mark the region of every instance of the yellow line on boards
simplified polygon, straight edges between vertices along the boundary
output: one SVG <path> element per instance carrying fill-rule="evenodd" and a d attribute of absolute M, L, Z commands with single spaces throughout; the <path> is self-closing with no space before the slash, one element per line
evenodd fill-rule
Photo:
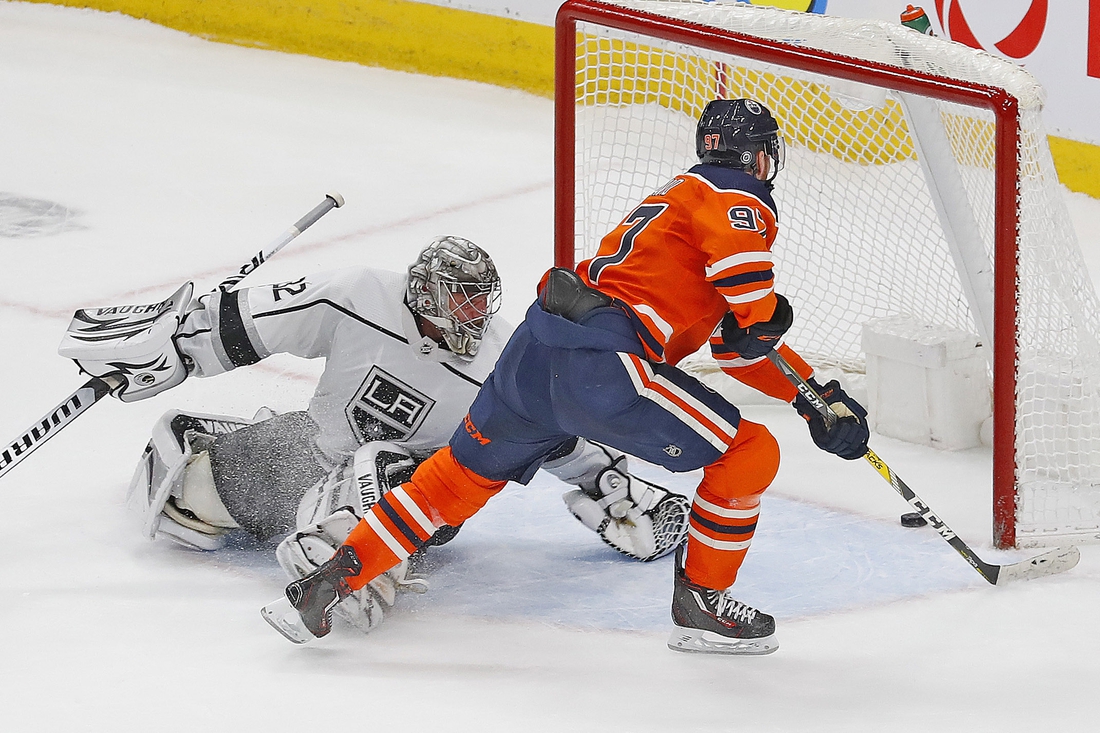
<path fill-rule="evenodd" d="M 404 0 L 154 0 L 49 0 L 49 4 L 88 8 L 124 14 L 215 41 L 275 50 L 429 75 L 454 77 L 519 89 L 544 97 L 553 97 L 553 27 Z"/>
<path fill-rule="evenodd" d="M 544 97 L 553 97 L 554 31 L 552 27 L 479 13 L 400 0 L 31 0 L 37 2 L 121 13 L 214 41 L 287 52 L 429 75 L 466 79 L 521 90 Z M 1100 146 L 1052 136 L 1048 140 L 1060 181 L 1070 189 L 1100 198 Z"/>

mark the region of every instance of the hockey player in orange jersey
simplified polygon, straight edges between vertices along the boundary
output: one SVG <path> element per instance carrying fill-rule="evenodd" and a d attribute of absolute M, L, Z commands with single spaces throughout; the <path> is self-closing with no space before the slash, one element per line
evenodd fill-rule
<path fill-rule="evenodd" d="M 297 621 L 315 637 L 329 632 L 328 610 L 349 593 L 409 556 L 443 524 L 457 525 L 476 512 L 510 480 L 525 484 L 547 455 L 564 442 L 581 435 L 678 472 L 704 468 L 691 510 L 688 540 L 676 555 L 670 648 L 685 651 L 762 655 L 776 650 L 773 618 L 734 598 L 731 590 L 756 528 L 761 496 L 779 469 L 779 445 L 766 428 L 743 419 L 735 406 L 674 366 L 706 342 L 725 371 L 742 382 L 788 402 L 806 419 L 816 445 L 849 460 L 864 455 L 868 433 L 865 411 L 834 382 L 815 386 L 841 418 L 830 429 L 765 356 L 774 347 L 806 378 L 813 370 L 781 340 L 794 319 L 789 302 L 775 291 L 771 252 L 780 219 L 770 190 L 784 162 L 784 145 L 775 119 L 762 103 L 742 99 L 711 101 L 699 119 L 696 142 L 700 163 L 651 194 L 602 240 L 598 253 L 572 271 L 555 268 L 542 280 L 539 293 L 448 445 L 421 465 L 410 480 L 377 503 L 326 565 L 286 589 L 297 615 L 284 617 L 282 632 L 292 638 Z M 581 503 L 570 507 L 578 517 L 594 508 Z"/>

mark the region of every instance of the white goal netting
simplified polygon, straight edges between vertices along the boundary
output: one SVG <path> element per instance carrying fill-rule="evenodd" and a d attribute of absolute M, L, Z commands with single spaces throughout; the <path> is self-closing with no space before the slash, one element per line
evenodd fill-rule
<path fill-rule="evenodd" d="M 575 122 L 575 260 L 591 256 L 602 237 L 651 191 L 694 164 L 695 121 L 707 100 L 750 96 L 765 103 L 778 119 L 787 143 L 787 162 L 774 191 L 780 215 L 780 234 L 775 248 L 777 289 L 791 300 L 798 318 L 787 340 L 814 364 L 859 372 L 865 365 L 860 342 L 865 321 L 904 313 L 929 324 L 963 329 L 993 342 L 995 233 L 1003 225 L 995 206 L 997 163 L 994 113 L 982 107 L 885 89 L 869 78 L 859 82 L 837 78 L 813 63 L 767 63 L 747 58 L 752 53 L 708 50 L 690 39 L 671 42 L 647 33 L 621 31 L 593 19 L 577 23 Z M 1025 70 L 989 54 L 888 23 L 827 17 L 741 4 L 679 0 L 614 0 L 610 5 L 793 45 L 872 62 L 903 72 L 920 72 L 1006 90 L 1019 103 L 1016 351 L 994 344 L 998 357 L 1016 363 L 1015 485 L 999 488 L 1013 493 L 1016 512 L 1005 518 L 1019 545 L 1047 543 L 1067 536 L 1100 539 L 1100 329 L 1098 303 L 1062 198 L 1042 125 L 1042 89 Z"/>

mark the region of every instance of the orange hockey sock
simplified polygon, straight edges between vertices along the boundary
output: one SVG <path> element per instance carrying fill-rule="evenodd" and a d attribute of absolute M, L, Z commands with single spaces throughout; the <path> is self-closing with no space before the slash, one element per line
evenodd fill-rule
<path fill-rule="evenodd" d="M 774 478 L 779 466 L 778 443 L 763 426 L 742 419 L 735 440 L 728 451 L 716 462 L 705 468 L 703 480 L 697 490 L 689 520 L 689 532 L 685 573 L 690 581 L 708 588 L 723 590 L 733 585 L 756 528 L 761 495 Z"/>
<path fill-rule="evenodd" d="M 457 463 L 449 447 L 439 450 L 418 467 L 410 481 L 383 495 L 353 530 L 344 543 L 354 549 L 364 569 L 358 575 L 347 580 L 352 590 L 358 590 L 382 573 L 398 564 L 422 546 L 438 528 L 444 525 L 457 526 L 474 514 L 505 485 L 506 481 L 491 481 L 476 474 Z"/>

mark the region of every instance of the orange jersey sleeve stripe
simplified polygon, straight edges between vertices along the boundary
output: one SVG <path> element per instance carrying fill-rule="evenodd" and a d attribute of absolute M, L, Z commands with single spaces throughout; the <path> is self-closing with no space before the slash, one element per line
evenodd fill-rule
<path fill-rule="evenodd" d="M 774 274 L 771 253 L 767 251 L 750 251 L 728 257 L 717 263 L 706 268 L 707 278 L 731 306 L 743 305 L 763 298 L 774 290 Z"/>
<path fill-rule="evenodd" d="M 772 269 L 773 257 L 771 251 L 748 251 L 734 254 L 723 258 L 705 268 L 705 275 L 708 280 L 715 281 L 740 274 L 746 272 Z"/>
<path fill-rule="evenodd" d="M 774 276 L 772 271 L 765 272 L 751 273 L 740 278 L 731 278 L 727 282 L 737 281 L 735 285 L 726 286 L 716 283 L 719 292 L 730 306 L 738 306 L 752 303 L 761 300 L 774 291 Z M 747 323 L 742 325 L 751 325 Z"/>

